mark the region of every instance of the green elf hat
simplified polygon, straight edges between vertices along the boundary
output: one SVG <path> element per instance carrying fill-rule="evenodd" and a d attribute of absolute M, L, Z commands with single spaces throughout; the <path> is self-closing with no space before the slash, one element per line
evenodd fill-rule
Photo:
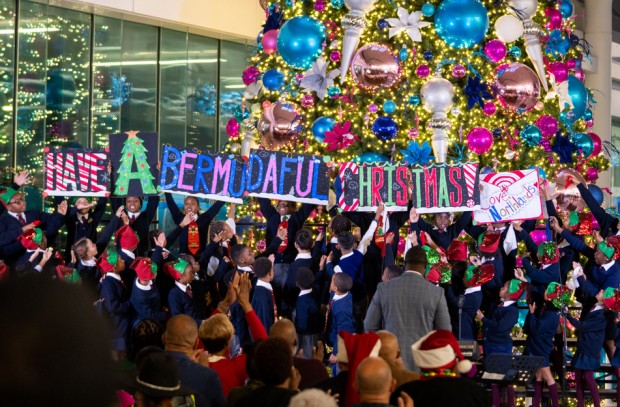
<path fill-rule="evenodd" d="M 467 269 L 465 273 L 465 284 L 467 288 L 478 287 L 493 279 L 494 275 L 494 267 L 492 263 L 485 263 L 478 267 L 470 266 Z"/>
<path fill-rule="evenodd" d="M 21 234 L 18 238 L 23 247 L 28 250 L 35 250 L 39 248 L 43 240 L 43 234 L 42 230 L 38 228 L 34 228 L 26 231 Z"/>
<path fill-rule="evenodd" d="M 8 207 L 8 204 L 11 199 L 18 191 L 15 190 L 11 188 L 9 188 L 0 194 L 0 200 L 5 207 Z"/>
<path fill-rule="evenodd" d="M 571 228 L 575 228 L 579 223 L 580 222 L 579 213 L 575 211 L 574 211 L 569 214 L 569 227 Z"/>
<path fill-rule="evenodd" d="M 620 311 L 620 291 L 611 287 L 607 287 L 604 292 L 603 301 L 605 306 L 612 311 L 616 312 Z"/>
<path fill-rule="evenodd" d="M 568 305 L 572 295 L 570 289 L 556 282 L 551 282 L 547 287 L 544 296 L 545 301 L 549 301 L 557 308 L 561 308 Z"/>
<path fill-rule="evenodd" d="M 119 256 L 117 251 L 108 249 L 102 256 L 98 259 L 97 264 L 104 274 L 110 272 L 114 272 L 117 264 Z"/>
<path fill-rule="evenodd" d="M 425 277 L 430 282 L 434 284 L 443 284 L 448 283 L 451 279 L 452 273 L 450 264 L 443 262 L 439 262 L 432 265 L 428 270 Z"/>
<path fill-rule="evenodd" d="M 427 260 L 427 273 L 429 269 L 430 271 L 430 266 L 440 262 L 441 257 L 440 253 L 436 250 L 428 246 L 422 246 L 422 247 L 426 254 Z"/>
<path fill-rule="evenodd" d="M 81 279 L 76 269 L 64 266 L 65 265 L 56 266 L 57 275 L 59 279 L 69 283 L 74 284 L 78 283 Z"/>
<path fill-rule="evenodd" d="M 597 247 L 609 260 L 613 259 L 616 249 L 612 246 L 608 245 L 605 241 L 598 243 Z"/>
<path fill-rule="evenodd" d="M 174 262 L 166 264 L 166 270 L 169 275 L 176 281 L 180 279 L 184 273 L 189 263 L 182 259 L 180 259 Z"/>
<path fill-rule="evenodd" d="M 512 279 L 509 283 L 508 290 L 507 294 L 508 293 L 510 300 L 514 300 L 515 301 L 519 299 L 523 293 L 525 289 L 525 284 L 522 282 L 516 279 Z"/>
<path fill-rule="evenodd" d="M 557 263 L 559 260 L 559 250 L 556 241 L 546 241 L 539 244 L 537 255 L 542 264 L 545 265 Z"/>
<path fill-rule="evenodd" d="M 141 257 L 137 257 L 132 264 L 131 268 L 136 272 L 137 276 L 140 280 L 151 280 L 155 278 L 157 274 L 157 264 L 152 262 L 151 258 Z"/>

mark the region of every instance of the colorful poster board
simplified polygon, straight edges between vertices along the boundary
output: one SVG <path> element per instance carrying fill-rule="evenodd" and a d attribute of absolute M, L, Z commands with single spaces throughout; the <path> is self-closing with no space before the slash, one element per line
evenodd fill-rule
<path fill-rule="evenodd" d="M 443 163 L 424 166 L 418 166 L 412 169 L 412 180 L 413 184 L 412 203 L 419 213 L 456 212 L 480 210 L 479 172 L 477 163 L 469 163 L 447 164 Z"/>
<path fill-rule="evenodd" d="M 109 153 L 112 170 L 112 195 L 120 197 L 129 196 L 140 196 L 157 195 L 162 191 L 159 187 L 159 172 L 157 168 L 159 158 L 158 151 L 158 135 L 154 132 L 146 132 L 130 131 L 125 133 L 109 135 Z"/>
<path fill-rule="evenodd" d="M 74 149 L 66 148 L 54 149 L 46 147 L 44 151 L 45 159 L 45 181 L 44 196 L 109 196 L 110 178 L 108 172 L 108 153 L 101 149 Z"/>
<path fill-rule="evenodd" d="M 539 192 L 538 169 L 484 174 L 481 178 L 481 209 L 474 212 L 474 218 L 479 224 L 535 219 L 542 217 L 543 213 L 542 201 Z"/>

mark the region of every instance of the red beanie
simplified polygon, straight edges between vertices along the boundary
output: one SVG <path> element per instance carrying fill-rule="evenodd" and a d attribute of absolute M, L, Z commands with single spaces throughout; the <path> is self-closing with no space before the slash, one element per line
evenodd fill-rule
<path fill-rule="evenodd" d="M 449 261 L 466 261 L 468 252 L 467 242 L 462 240 L 454 239 L 451 243 L 448 249 L 447 256 Z"/>

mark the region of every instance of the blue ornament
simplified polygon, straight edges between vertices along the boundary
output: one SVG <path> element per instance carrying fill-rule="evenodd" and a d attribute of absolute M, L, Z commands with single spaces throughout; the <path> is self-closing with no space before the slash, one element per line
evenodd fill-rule
<path fill-rule="evenodd" d="M 594 150 L 594 144 L 592 138 L 588 134 L 584 133 L 579 133 L 572 136 L 572 141 L 578 149 L 580 149 L 586 158 L 590 157 Z"/>
<path fill-rule="evenodd" d="M 531 166 L 527 169 L 537 169 L 538 171 L 538 175 L 543 179 L 547 179 L 547 176 L 545 170 L 541 167 L 533 166 Z"/>
<path fill-rule="evenodd" d="M 538 145 L 542 139 L 542 133 L 540 129 L 534 125 L 527 125 L 523 127 L 520 133 L 520 136 L 527 145 L 533 147 Z"/>
<path fill-rule="evenodd" d="M 296 69 L 309 69 L 319 56 L 322 51 L 326 36 L 325 31 L 325 26 L 317 20 L 308 16 L 299 16 L 291 19 L 284 23 L 279 31 L 277 39 L 277 49 L 284 61 L 290 66 Z"/>
<path fill-rule="evenodd" d="M 574 60 L 575 62 L 575 69 L 580 69 L 582 65 L 582 63 L 580 59 L 576 59 Z"/>
<path fill-rule="evenodd" d="M 482 175 L 491 174 L 489 173 L 494 173 L 493 169 L 492 168 L 488 166 L 485 166 L 481 168 L 480 173 Z"/>
<path fill-rule="evenodd" d="M 587 108 L 588 104 L 588 92 L 582 82 L 577 79 L 574 75 L 569 75 L 568 82 L 568 93 L 571 99 L 573 106 L 574 118 L 569 120 L 573 122 L 581 118 L 584 114 Z"/>
<path fill-rule="evenodd" d="M 396 109 L 396 103 L 392 100 L 388 100 L 384 102 L 383 107 L 384 112 L 388 114 L 393 114 Z"/>
<path fill-rule="evenodd" d="M 593 197 L 599 205 L 602 205 L 604 201 L 604 197 L 603 192 L 600 187 L 594 184 L 589 184 L 587 187 L 590 192 L 593 196 Z"/>
<path fill-rule="evenodd" d="M 499 128 L 495 128 L 492 130 L 493 138 L 497 140 L 501 138 L 502 134 L 502 130 Z"/>
<path fill-rule="evenodd" d="M 590 109 L 586 109 L 583 116 L 583 120 L 586 121 L 592 120 L 593 116 L 593 114 L 591 110 Z"/>
<path fill-rule="evenodd" d="M 488 12 L 484 5 L 478 0 L 444 0 L 438 7 L 435 13 L 434 18 L 435 28 L 438 35 L 451 47 L 459 49 L 464 48 L 469 48 L 481 42 L 484 38 L 489 26 Z"/>
<path fill-rule="evenodd" d="M 572 3 L 568 0 L 562 0 L 559 7 L 559 11 L 561 12 L 563 18 L 566 19 L 572 16 L 573 11 L 573 7 Z"/>
<path fill-rule="evenodd" d="M 332 131 L 333 127 L 336 123 L 336 122 L 332 117 L 323 116 L 316 119 L 312 125 L 312 133 L 316 141 L 320 142 L 324 142 L 325 136 L 325 132 Z"/>
<path fill-rule="evenodd" d="M 408 104 L 413 105 L 411 106 L 416 106 L 420 104 L 420 97 L 417 95 L 413 95 L 408 98 Z"/>
<path fill-rule="evenodd" d="M 332 98 L 336 98 L 340 96 L 341 94 L 341 89 L 337 86 L 333 86 L 329 87 L 327 92 L 329 97 Z"/>
<path fill-rule="evenodd" d="M 406 61 L 409 55 L 408 49 L 404 47 L 400 49 L 399 54 L 399 59 L 402 61 Z"/>
<path fill-rule="evenodd" d="M 398 131 L 398 126 L 392 118 L 388 116 L 382 116 L 377 118 L 373 124 L 372 129 L 373 133 L 377 136 L 377 138 L 383 141 L 388 141 L 392 139 L 397 135 Z"/>
<path fill-rule="evenodd" d="M 383 30 L 389 27 L 390 26 L 388 22 L 383 18 L 379 19 L 378 19 L 376 24 L 378 29 Z"/>
<path fill-rule="evenodd" d="M 337 9 L 341 9 L 344 4 L 344 1 L 342 0 L 331 0 L 331 4 L 333 8 Z"/>
<path fill-rule="evenodd" d="M 427 3 L 424 4 L 421 9 L 423 15 L 427 17 L 431 17 L 435 12 L 435 7 L 431 4 L 427 2 Z"/>
<path fill-rule="evenodd" d="M 511 47 L 509 51 L 512 56 L 516 59 L 520 57 L 522 53 L 521 48 L 515 45 Z"/>
<path fill-rule="evenodd" d="M 373 152 L 366 152 L 353 159 L 354 162 L 359 163 L 366 163 L 368 164 L 373 163 L 377 163 L 386 162 L 390 160 L 385 156 L 381 154 Z"/>
<path fill-rule="evenodd" d="M 235 110 L 234 115 L 236 120 L 240 123 L 244 120 L 248 118 L 250 114 L 249 110 L 243 108 L 242 106 L 238 106 Z"/>
<path fill-rule="evenodd" d="M 263 86 L 270 91 L 276 91 L 280 89 L 284 86 L 285 78 L 284 74 L 280 72 L 276 69 L 270 69 L 264 73 L 263 78 Z"/>
<path fill-rule="evenodd" d="M 429 62 L 432 61 L 433 58 L 433 54 L 431 50 L 426 50 L 425 52 L 424 50 L 423 57 L 424 59 Z"/>

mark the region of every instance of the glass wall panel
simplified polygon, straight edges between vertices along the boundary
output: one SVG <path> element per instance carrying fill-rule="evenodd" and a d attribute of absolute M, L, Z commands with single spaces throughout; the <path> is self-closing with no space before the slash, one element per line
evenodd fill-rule
<path fill-rule="evenodd" d="M 226 126 L 229 120 L 234 117 L 235 110 L 241 106 L 245 87 L 241 78 L 243 71 L 247 65 L 247 60 L 251 54 L 251 48 L 246 45 L 227 41 L 221 41 L 220 58 L 220 73 L 219 77 L 220 89 L 219 130 L 219 146 L 220 150 L 230 139 L 226 131 Z"/>
<path fill-rule="evenodd" d="M 188 87 L 190 92 L 187 117 L 187 145 L 202 149 L 217 150 L 217 121 L 218 99 L 218 40 L 191 34 L 188 41 Z"/>
<path fill-rule="evenodd" d="M 0 165 L 1 173 L 4 178 L 2 184 L 8 184 L 12 178 L 10 169 L 13 164 L 13 130 L 14 76 L 15 28 L 15 1 L 11 0 L 0 0 Z"/>
<path fill-rule="evenodd" d="M 178 146 L 184 146 L 186 142 L 186 128 L 188 97 L 187 90 L 188 64 L 188 57 L 187 46 L 188 36 L 186 32 L 162 29 L 161 34 L 160 58 L 160 144 L 170 144 Z"/>

